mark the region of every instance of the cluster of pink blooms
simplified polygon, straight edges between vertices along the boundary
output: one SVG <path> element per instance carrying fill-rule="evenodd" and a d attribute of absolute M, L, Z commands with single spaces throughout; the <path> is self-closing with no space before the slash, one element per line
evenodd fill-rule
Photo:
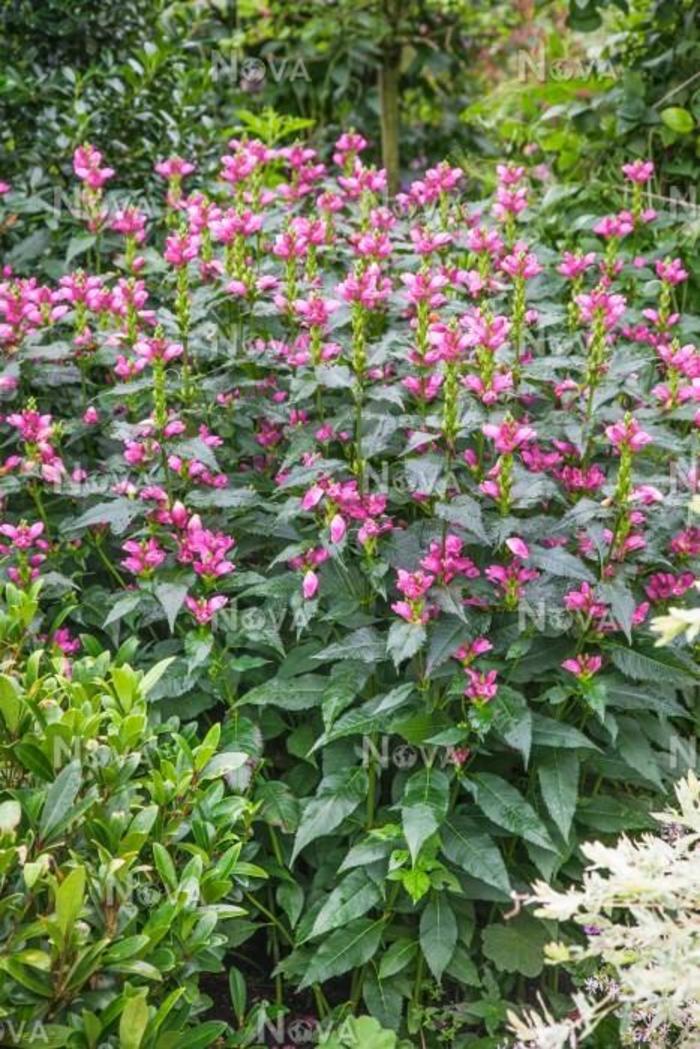
<path fill-rule="evenodd" d="M 553 264 L 528 241 L 533 171 L 524 164 L 499 164 L 492 206 L 471 210 L 461 200 L 463 170 L 443 162 L 416 179 L 388 205 L 385 173 L 363 160 L 369 144 L 359 132 L 348 131 L 334 144 L 335 175 L 308 145 L 269 146 L 255 140 L 229 140 L 212 191 L 191 160 L 176 156 L 159 160 L 154 169 L 166 185 L 166 230 L 162 237 L 139 205 L 114 205 L 107 187 L 116 174 L 91 144 L 76 149 L 72 164 L 85 194 L 88 229 L 106 231 L 120 252 L 100 275 L 77 268 L 51 284 L 3 270 L 0 286 L 0 346 L 9 364 L 0 383 L 3 401 L 20 395 L 37 346 L 51 345 L 54 359 L 88 391 L 67 426 L 26 400 L 2 417 L 11 451 L 0 471 L 37 494 L 77 485 L 87 476 L 76 451 L 119 442 L 123 475 L 109 492 L 146 517 L 121 540 L 120 567 L 143 589 L 175 572 L 187 573 L 191 586 L 183 605 L 199 627 L 211 629 L 230 600 L 233 540 L 215 514 L 235 506 L 241 477 L 278 499 L 281 531 L 288 526 L 294 543 L 282 556 L 311 618 L 326 599 L 326 573 L 355 556 L 376 594 L 406 625 L 431 629 L 449 596 L 475 614 L 511 614 L 545 571 L 530 546 L 583 558 L 604 583 L 634 576 L 648 600 L 635 603 L 630 624 L 641 628 L 651 603 L 663 605 L 691 590 L 700 549 L 700 529 L 687 527 L 668 537 L 659 564 L 645 534 L 666 497 L 642 476 L 657 434 L 651 416 L 700 428 L 700 349 L 680 336 L 679 293 L 690 274 L 682 258 L 628 257 L 627 246 L 647 237 L 656 213 L 645 204 L 654 164 L 642 159 L 623 166 L 626 206 L 591 226 L 601 245 L 596 251 L 562 250 Z M 609 397 L 598 414 L 595 395 L 617 352 L 641 346 L 657 370 L 648 400 L 634 392 L 623 418 Z M 26 587 L 55 552 L 43 521 L 0 524 L 8 577 Z M 542 379 L 546 357 L 533 338 L 548 334 L 536 305 L 551 282 L 583 350 L 584 368 L 555 354 L 553 373 Z M 585 644 L 623 629 L 594 585 L 585 582 L 567 591 L 562 601 Z M 388 444 L 396 432 L 416 478 L 395 499 L 368 478 L 367 446 Z M 376 567 L 384 545 L 401 539 L 415 517 L 448 525 L 421 538 L 420 553 L 396 569 L 397 600 L 388 599 Z M 479 705 L 497 696 L 497 672 L 472 665 L 493 643 L 481 635 L 455 652 L 467 680 L 465 696 Z M 496 522 L 490 540 L 473 541 L 469 518 L 450 516 L 450 503 L 467 494 Z M 520 512 L 537 504 L 549 516 L 571 511 L 571 528 L 537 538 Z M 601 655 L 579 653 L 561 666 L 585 684 L 603 667 Z M 591 534 L 574 514 L 595 500 L 611 525 Z M 649 296 L 639 309 L 634 273 L 647 269 Z M 443 490 L 429 480 L 437 459 L 446 465 Z M 204 331 L 216 317 L 222 345 L 210 345 Z M 69 655 L 73 640 L 56 632 L 52 641 Z M 211 507 L 212 517 L 204 519 L 193 507 Z M 554 433 L 542 414 L 551 407 Z"/>

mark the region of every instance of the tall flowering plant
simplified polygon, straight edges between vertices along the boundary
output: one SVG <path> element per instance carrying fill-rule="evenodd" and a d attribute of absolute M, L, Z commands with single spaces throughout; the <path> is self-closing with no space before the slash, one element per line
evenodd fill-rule
<path fill-rule="evenodd" d="M 459 995 L 470 1007 L 439 1021 L 494 1035 L 503 1000 L 512 1000 L 540 970 L 544 927 L 531 918 L 502 922 L 512 892 L 538 877 L 576 878 L 579 836 L 638 826 L 672 771 L 674 741 L 690 729 L 698 670 L 688 650 L 656 648 L 648 623 L 695 589 L 700 533 L 685 513 L 699 480 L 692 460 L 700 417 L 695 276 L 659 217 L 634 204 L 606 219 L 542 220 L 527 160 L 496 168 L 493 200 L 473 202 L 462 170 L 439 164 L 389 199 L 384 174 L 365 161 L 366 140 L 354 132 L 341 138 L 331 163 L 303 143 L 281 146 L 233 138 L 214 173 L 200 173 L 194 160 L 172 157 L 157 162 L 168 191 L 156 210 L 115 197 L 120 178 L 92 145 L 77 151 L 75 171 L 90 197 L 91 264 L 79 267 L 64 253 L 45 274 L 4 269 L 0 287 L 4 459 L 0 470 L 2 570 L 21 591 L 43 584 L 28 640 L 62 654 L 67 675 L 78 650 L 95 657 L 136 641 L 134 656 L 168 665 L 150 692 L 152 718 L 185 734 L 193 720 L 217 721 L 226 748 L 249 756 L 234 785 L 251 803 L 245 848 L 271 877 L 246 889 L 251 944 L 235 941 L 249 968 L 264 942 L 279 1009 L 292 989 L 309 990 L 318 1022 L 345 1008 L 371 1011 L 383 1025 L 414 1034 Z M 634 165 L 624 175 L 639 187 L 648 167 Z"/>

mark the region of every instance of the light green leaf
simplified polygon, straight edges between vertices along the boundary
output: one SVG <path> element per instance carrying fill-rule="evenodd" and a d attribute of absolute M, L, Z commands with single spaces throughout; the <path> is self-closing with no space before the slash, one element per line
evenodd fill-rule
<path fill-rule="evenodd" d="M 149 1012 L 145 993 L 128 999 L 121 1015 L 119 1029 L 119 1043 L 120 1049 L 140 1049 L 149 1018 Z"/>
<path fill-rule="evenodd" d="M 55 905 L 56 921 L 65 939 L 77 920 L 83 905 L 85 893 L 86 875 L 84 867 L 77 867 L 69 873 L 56 890 Z"/>
<path fill-rule="evenodd" d="M 51 833 L 64 819 L 67 814 L 71 811 L 81 785 L 81 766 L 79 761 L 73 761 L 62 770 L 48 789 L 39 827 L 40 839 L 45 840 Z"/>

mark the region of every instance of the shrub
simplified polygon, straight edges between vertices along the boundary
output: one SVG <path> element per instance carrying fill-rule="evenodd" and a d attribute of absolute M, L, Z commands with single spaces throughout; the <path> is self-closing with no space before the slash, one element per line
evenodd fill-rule
<path fill-rule="evenodd" d="M 0 1019 L 6 1045 L 172 1048 L 212 1045 L 227 1025 L 201 1019 L 212 1003 L 199 987 L 203 974 L 219 972 L 245 910 L 241 905 L 243 893 L 267 875 L 245 859 L 252 804 L 226 784 L 248 758 L 220 744 L 221 726 L 214 725 L 203 739 L 176 718 L 158 724 L 148 718 L 147 696 L 167 668 L 167 660 L 142 673 L 124 661 L 137 645 L 128 644 L 112 659 L 107 652 L 70 662 L 39 648 L 18 659 L 17 650 L 37 611 L 39 582 L 23 592 L 8 583 L 0 630 L 3 670 L 0 681 L 2 800 L 0 804 L 0 972 Z"/>

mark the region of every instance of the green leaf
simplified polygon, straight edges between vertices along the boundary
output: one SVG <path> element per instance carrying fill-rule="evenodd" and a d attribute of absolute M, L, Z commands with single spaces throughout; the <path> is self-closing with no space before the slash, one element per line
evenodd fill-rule
<path fill-rule="evenodd" d="M 272 826 L 281 828 L 285 833 L 293 833 L 298 827 L 300 808 L 299 801 L 294 795 L 286 784 L 276 780 L 272 780 L 258 783 L 254 800 L 262 802 L 260 814 L 265 821 Z"/>
<path fill-rule="evenodd" d="M 293 863 L 301 850 L 318 837 L 332 833 L 346 817 L 350 815 L 366 797 L 367 785 L 367 771 L 361 768 L 356 768 L 347 773 L 333 773 L 321 782 L 317 795 L 308 802 L 303 811 L 295 839 L 291 862 Z"/>
<path fill-rule="evenodd" d="M 418 946 L 415 940 L 409 939 L 400 939 L 391 944 L 382 957 L 379 966 L 379 980 L 386 980 L 402 971 L 410 964 L 416 954 Z"/>
<path fill-rule="evenodd" d="M 155 584 L 154 590 L 155 594 L 165 613 L 171 633 L 172 633 L 177 616 L 183 604 L 188 591 L 188 586 L 183 584 L 168 582 Z"/>
<path fill-rule="evenodd" d="M 145 674 L 140 683 L 140 690 L 143 696 L 147 696 L 152 691 L 163 676 L 176 657 L 172 655 L 162 660 L 156 664 Z"/>
<path fill-rule="evenodd" d="M 245 765 L 249 759 L 249 755 L 241 752 L 223 752 L 214 756 L 207 764 L 201 774 L 202 781 L 213 779 L 233 773 Z"/>
<path fill-rule="evenodd" d="M 384 695 L 375 698 L 356 709 L 349 711 L 338 718 L 330 729 L 318 739 L 312 748 L 312 752 L 317 750 L 338 739 L 356 735 L 367 736 L 385 727 L 387 715 L 402 706 L 415 692 L 414 683 L 407 683 L 396 688 Z"/>
<path fill-rule="evenodd" d="M 537 773 L 544 802 L 551 816 L 564 839 L 567 840 L 576 808 L 578 794 L 579 760 L 574 752 L 563 750 L 549 750 L 537 758 Z"/>
<path fill-rule="evenodd" d="M 227 1029 L 227 1024 L 222 1021 L 208 1021 L 204 1023 L 199 1023 L 196 1028 L 189 1029 L 180 1035 L 173 1041 L 168 1043 L 168 1049 L 206 1049 L 218 1040 Z"/>
<path fill-rule="evenodd" d="M 660 114 L 662 122 L 671 130 L 678 134 L 686 135 L 692 132 L 695 126 L 695 122 L 693 116 L 687 109 L 673 106 L 663 109 Z"/>
<path fill-rule="evenodd" d="M 483 543 L 488 542 L 488 537 L 483 524 L 481 507 L 477 500 L 468 495 L 460 495 L 446 503 L 438 503 L 435 509 L 436 516 L 450 524 L 455 525 L 474 535 Z"/>
<path fill-rule="evenodd" d="M 618 733 L 616 744 L 619 754 L 627 764 L 645 779 L 653 783 L 659 790 L 663 790 L 663 782 L 657 756 L 643 732 L 638 722 L 631 718 L 619 716 L 618 721 Z"/>
<path fill-rule="evenodd" d="M 581 798 L 578 803 L 575 817 L 577 822 L 596 831 L 607 834 L 644 830 L 658 826 L 650 816 L 648 801 L 631 797 L 621 798 L 599 794 L 590 798 Z"/>
<path fill-rule="evenodd" d="M 79 761 L 73 761 L 62 770 L 48 789 L 39 826 L 39 832 L 41 840 L 46 840 L 53 830 L 60 825 L 73 806 L 81 785 L 81 766 Z"/>
<path fill-rule="evenodd" d="M 333 662 L 346 659 L 358 660 L 370 664 L 376 664 L 382 661 L 385 655 L 386 644 L 384 638 L 374 629 L 370 627 L 363 627 L 348 634 L 344 641 L 333 644 L 314 655 L 313 659 L 324 662 Z"/>
<path fill-rule="evenodd" d="M 85 867 L 77 867 L 69 873 L 56 890 L 55 903 L 56 920 L 65 940 L 77 921 L 84 902 L 86 878 Z"/>
<path fill-rule="evenodd" d="M 435 893 L 421 914 L 420 925 L 420 944 L 422 952 L 435 979 L 439 982 L 453 955 L 457 941 L 458 929 L 454 913 L 444 893 Z"/>
<path fill-rule="evenodd" d="M 583 749 L 598 750 L 599 748 L 581 732 L 574 727 L 537 713 L 533 713 L 533 743 L 540 747 L 548 747 L 570 749 Z"/>
<path fill-rule="evenodd" d="M 581 560 L 560 547 L 554 547 L 550 549 L 536 548 L 532 550 L 529 562 L 543 571 L 555 576 L 586 581 L 592 583 L 596 581 L 592 572 Z"/>
<path fill-rule="evenodd" d="M 510 895 L 511 887 L 507 870 L 498 847 L 488 835 L 477 829 L 473 821 L 464 816 L 452 816 L 446 822 L 441 830 L 442 850 L 450 861 L 470 875 L 503 891 L 506 895 Z"/>
<path fill-rule="evenodd" d="M 387 654 L 391 656 L 396 668 L 402 663 L 411 658 L 420 650 L 426 639 L 426 631 L 423 625 L 400 620 L 391 624 L 387 641 Z"/>
<path fill-rule="evenodd" d="M 307 674 L 289 679 L 274 678 L 252 689 L 243 695 L 241 702 L 247 705 L 261 706 L 272 705 L 288 711 L 303 711 L 308 710 L 320 704 L 328 684 L 328 678 L 314 674 Z"/>
<path fill-rule="evenodd" d="M 231 1001 L 237 1021 L 241 1025 L 245 1018 L 247 995 L 245 978 L 239 969 L 234 966 L 229 966 L 228 978 L 229 990 Z"/>
<path fill-rule="evenodd" d="M 670 652 L 650 647 L 632 649 L 621 645 L 610 643 L 606 647 L 616 667 L 626 676 L 638 681 L 652 681 L 667 685 L 672 683 L 682 687 L 696 685 L 700 679 L 700 675 L 690 667 L 685 665 Z"/>
<path fill-rule="evenodd" d="M 424 768 L 415 773 L 407 780 L 401 805 L 402 823 L 405 837 L 408 844 L 412 860 L 414 865 L 422 846 L 428 838 L 438 830 L 447 813 L 449 798 L 449 781 L 444 772 L 431 768 Z"/>
<path fill-rule="evenodd" d="M 522 695 L 507 686 L 503 686 L 499 691 L 498 702 L 493 705 L 494 712 L 493 725 L 504 741 L 522 754 L 524 764 L 527 769 L 532 741 L 532 715 L 526 700 Z"/>
<path fill-rule="evenodd" d="M 86 252 L 95 245 L 97 237 L 94 234 L 89 233 L 85 234 L 79 234 L 72 237 L 69 243 L 66 256 L 66 265 L 70 264 L 74 258 Z"/>
<path fill-rule="evenodd" d="M 299 987 L 300 991 L 319 982 L 325 982 L 352 969 L 358 969 L 373 958 L 379 946 L 384 926 L 384 919 L 373 920 L 369 918 L 361 918 L 334 932 L 324 941 L 311 959 Z"/>
<path fill-rule="evenodd" d="M 128 594 L 114 602 L 104 621 L 103 626 L 106 627 L 119 620 L 136 609 L 143 600 L 144 594 L 140 591 L 136 591 Z"/>
<path fill-rule="evenodd" d="M 483 954 L 502 972 L 516 972 L 531 978 L 539 976 L 544 966 L 544 946 L 550 940 L 550 936 L 543 924 L 528 914 L 523 914 L 507 924 L 492 924 L 482 931 Z"/>
<path fill-rule="evenodd" d="M 381 899 L 380 889 L 367 875 L 364 870 L 359 869 L 352 872 L 335 887 L 318 913 L 311 930 L 305 939 L 315 938 L 361 917 Z"/>
<path fill-rule="evenodd" d="M 513 786 L 499 776 L 490 773 L 482 772 L 473 774 L 465 782 L 465 786 L 474 794 L 476 802 L 483 813 L 495 824 L 524 839 L 551 851 L 556 851 L 552 843 L 546 828 L 531 806 Z"/>

